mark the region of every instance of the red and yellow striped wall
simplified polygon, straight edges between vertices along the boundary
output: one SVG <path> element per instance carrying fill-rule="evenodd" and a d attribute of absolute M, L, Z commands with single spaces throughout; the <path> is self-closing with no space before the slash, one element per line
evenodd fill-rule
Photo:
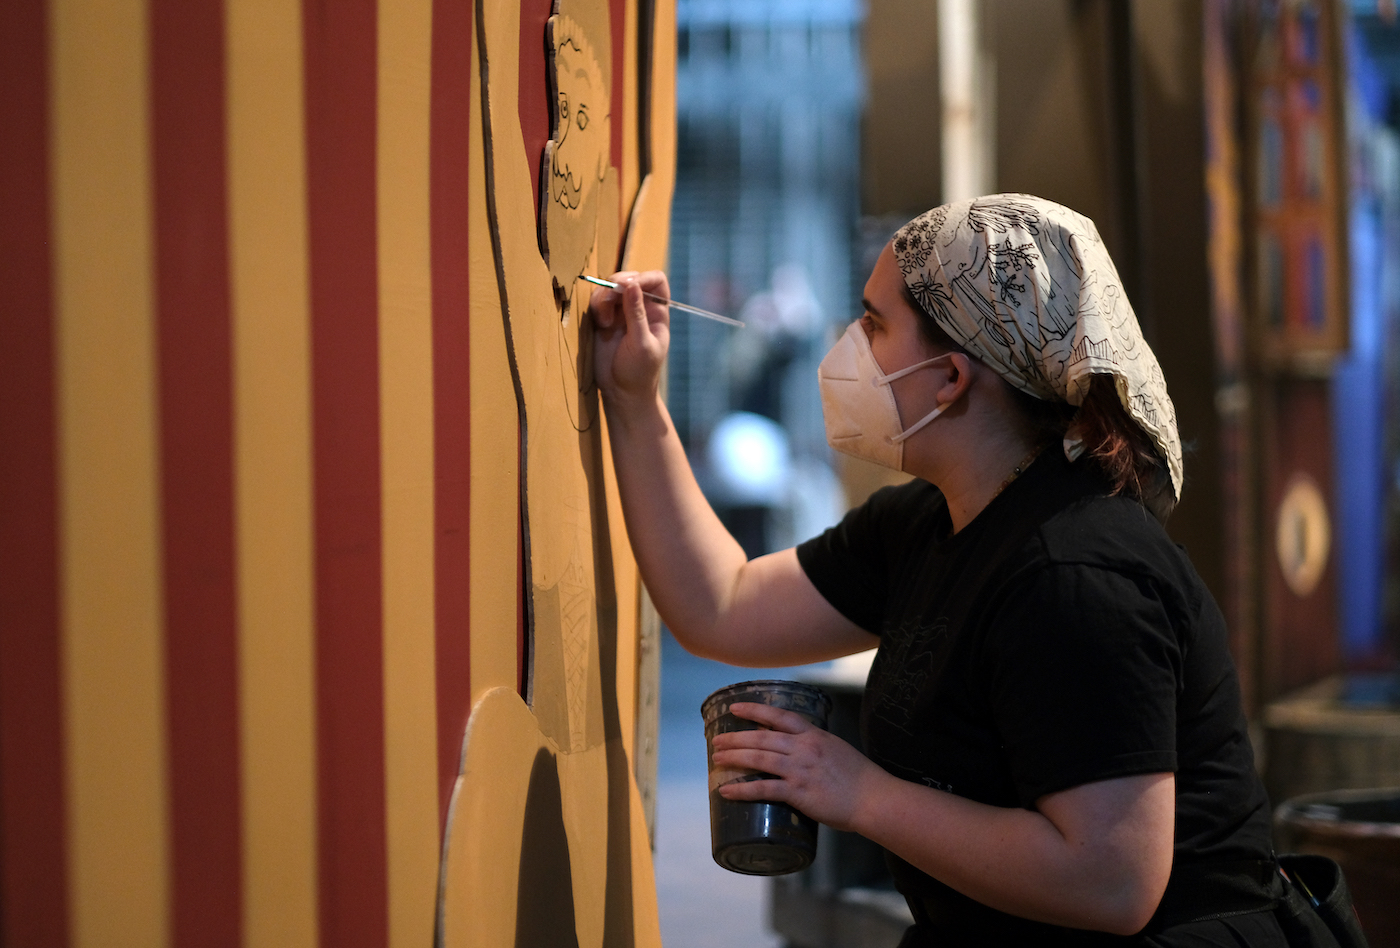
<path fill-rule="evenodd" d="M 560 332 L 528 215 L 547 125 L 542 33 L 552 0 L 9 0 L 0 6 L 0 942 L 7 946 L 379 946 L 559 944 L 571 927 L 579 945 L 659 944 L 646 831 L 631 766 L 637 683 L 638 585 L 621 524 L 602 420 L 581 436 L 557 394 Z M 662 265 L 674 159 L 674 21 L 668 0 L 575 0 L 607 6 L 612 30 L 616 228 L 596 264 Z M 547 615 L 550 595 L 572 606 Z"/>

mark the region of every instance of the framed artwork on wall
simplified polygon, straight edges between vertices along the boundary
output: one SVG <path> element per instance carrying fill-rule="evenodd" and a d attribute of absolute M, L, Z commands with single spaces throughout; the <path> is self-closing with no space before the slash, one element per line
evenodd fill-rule
<path fill-rule="evenodd" d="M 1266 368 L 1317 374 L 1348 346 L 1348 332 L 1344 229 L 1345 197 L 1340 165 L 1342 121 L 1339 86 L 1340 44 L 1337 6 L 1329 0 L 1266 0 L 1255 7 L 1250 53 L 1252 93 L 1249 97 L 1247 144 L 1252 152 L 1253 326 L 1261 359 Z"/>

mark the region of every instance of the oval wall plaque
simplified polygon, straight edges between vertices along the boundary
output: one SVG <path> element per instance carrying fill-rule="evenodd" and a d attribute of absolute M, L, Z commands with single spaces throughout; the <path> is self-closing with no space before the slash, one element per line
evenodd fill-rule
<path fill-rule="evenodd" d="M 1305 473 L 1294 477 L 1279 506 L 1277 515 L 1275 545 L 1280 569 L 1290 590 L 1299 597 L 1306 597 L 1315 589 L 1325 569 L 1330 549 L 1330 520 L 1324 498 L 1315 481 Z"/>

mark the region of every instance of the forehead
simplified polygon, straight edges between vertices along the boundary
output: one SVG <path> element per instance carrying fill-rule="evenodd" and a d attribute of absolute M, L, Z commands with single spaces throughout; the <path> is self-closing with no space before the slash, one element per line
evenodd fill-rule
<path fill-rule="evenodd" d="M 897 301 L 904 303 L 903 277 L 891 246 L 888 242 L 880 254 L 865 285 L 864 294 L 866 299 L 875 304 L 881 315 L 888 315 L 885 304 Z"/>
<path fill-rule="evenodd" d="M 908 327 L 917 329 L 919 318 L 905 293 L 903 275 L 888 243 L 877 261 L 865 285 L 864 298 L 875 311 L 875 315 L 891 328 Z"/>

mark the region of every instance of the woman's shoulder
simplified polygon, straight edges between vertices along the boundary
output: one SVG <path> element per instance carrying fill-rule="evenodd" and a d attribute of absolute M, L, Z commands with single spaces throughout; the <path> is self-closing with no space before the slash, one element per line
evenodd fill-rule
<path fill-rule="evenodd" d="M 942 503 L 943 496 L 939 488 L 927 481 L 917 477 L 912 477 L 902 483 L 884 486 L 874 491 L 866 501 L 880 506 L 895 505 L 926 505 L 932 502 Z"/>
<path fill-rule="evenodd" d="M 1209 595 L 1184 548 L 1172 540 L 1165 527 L 1139 502 L 1126 496 L 1098 494 L 1079 498 L 1042 522 L 1037 532 L 1036 544 L 1041 562 L 1048 566 L 1095 571 L 1107 571 L 1126 576 L 1156 588 L 1158 594 L 1175 599 L 1191 613 L 1195 613 Z"/>
<path fill-rule="evenodd" d="M 935 522 L 946 517 L 947 504 L 943 494 L 935 485 L 916 477 L 904 483 L 880 488 L 855 509 L 862 511 L 867 519 L 897 532 L 901 532 L 915 526 Z"/>
<path fill-rule="evenodd" d="M 928 482 L 915 478 L 908 482 L 881 488 L 847 512 L 837 524 L 797 546 L 799 560 L 810 573 L 819 567 L 817 560 L 836 559 L 848 562 L 852 557 L 863 562 L 902 562 L 911 551 L 938 534 L 940 522 L 947 523 L 946 503 L 941 492 Z"/>
<path fill-rule="evenodd" d="M 1038 534 L 1047 554 L 1053 561 L 1067 563 L 1082 561 L 1131 564 L 1174 562 L 1182 557 L 1182 550 L 1170 537 L 1165 528 L 1140 502 L 1126 496 L 1103 493 L 1093 493 L 1076 499 L 1042 521 Z"/>

